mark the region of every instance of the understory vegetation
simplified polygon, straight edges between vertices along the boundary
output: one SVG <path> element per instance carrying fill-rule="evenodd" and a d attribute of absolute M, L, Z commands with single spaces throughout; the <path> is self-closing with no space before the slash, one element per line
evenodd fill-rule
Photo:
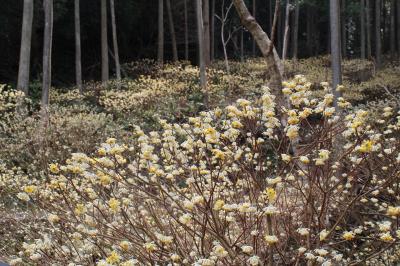
<path fill-rule="evenodd" d="M 0 257 L 13 265 L 328 265 L 393 265 L 400 260 L 400 93 L 399 64 L 387 63 L 377 72 L 372 62 L 361 60 L 344 61 L 342 95 L 335 108 L 333 92 L 329 86 L 331 74 L 329 57 L 317 57 L 303 60 L 286 61 L 283 91 L 290 103 L 290 109 L 281 109 L 275 102 L 275 97 L 265 85 L 268 76 L 263 59 L 250 59 L 244 62 L 230 62 L 230 72 L 226 74 L 224 62 L 215 62 L 208 70 L 208 91 L 201 91 L 198 82 L 199 70 L 185 61 L 160 67 L 156 62 L 145 60 L 121 66 L 127 77 L 120 82 L 111 81 L 106 85 L 94 82 L 85 84 L 83 95 L 75 88 L 51 89 L 48 121 L 43 121 L 34 85 L 28 98 L 6 85 L 0 87 L 0 228 Z"/>

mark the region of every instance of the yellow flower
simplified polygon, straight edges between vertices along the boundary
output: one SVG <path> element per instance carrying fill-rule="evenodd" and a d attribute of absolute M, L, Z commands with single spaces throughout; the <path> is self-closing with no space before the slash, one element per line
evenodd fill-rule
<path fill-rule="evenodd" d="M 387 215 L 392 216 L 400 216 L 400 206 L 395 207 L 393 206 L 389 206 L 387 210 Z"/>
<path fill-rule="evenodd" d="M 147 243 L 146 243 L 143 245 L 146 250 L 151 253 L 157 249 L 156 244 L 155 246 L 154 242 L 149 242 Z"/>
<path fill-rule="evenodd" d="M 114 211 L 114 213 L 119 211 L 120 205 L 120 201 L 114 198 L 111 198 L 108 203 L 109 206 L 112 211 L 113 213 Z"/>
<path fill-rule="evenodd" d="M 102 147 L 103 148 L 99 148 L 97 151 L 100 156 L 105 156 L 107 154 L 106 149 Z"/>
<path fill-rule="evenodd" d="M 350 241 L 354 239 L 355 238 L 355 234 L 352 232 L 347 231 L 345 232 L 344 232 L 342 236 L 343 238 L 344 239 L 348 241 Z"/>
<path fill-rule="evenodd" d="M 267 196 L 270 202 L 271 201 L 272 201 L 276 199 L 276 193 L 275 189 L 271 188 L 267 188 L 266 191 Z"/>
<path fill-rule="evenodd" d="M 365 140 L 358 149 L 358 151 L 362 152 L 363 153 L 368 153 L 372 151 L 374 146 L 374 142 L 370 140 Z"/>
<path fill-rule="evenodd" d="M 231 123 L 233 124 L 231 124 L 233 128 L 239 129 L 243 127 L 243 124 L 239 121 L 236 120 Z"/>
<path fill-rule="evenodd" d="M 214 210 L 218 211 L 222 209 L 224 205 L 225 204 L 223 200 L 220 199 L 216 201 L 213 208 Z"/>
<path fill-rule="evenodd" d="M 390 242 L 394 241 L 394 239 L 389 232 L 384 233 L 380 234 L 380 239 L 385 242 Z"/>
<path fill-rule="evenodd" d="M 127 251 L 128 251 L 131 245 L 129 241 L 123 241 L 121 242 L 120 242 L 119 246 L 120 246 L 122 250 Z"/>
<path fill-rule="evenodd" d="M 76 215 L 80 215 L 85 213 L 86 211 L 86 209 L 84 205 L 82 204 L 77 204 L 77 205 L 74 211 Z"/>
<path fill-rule="evenodd" d="M 120 257 L 116 251 L 112 251 L 108 257 L 106 259 L 107 263 L 111 264 L 115 264 L 119 262 L 120 261 Z"/>
<path fill-rule="evenodd" d="M 222 151 L 218 149 L 213 149 L 212 151 L 214 155 L 215 158 L 220 160 L 224 160 L 225 158 L 225 153 Z"/>
<path fill-rule="evenodd" d="M 33 185 L 28 185 L 30 186 L 26 186 L 25 185 L 24 190 L 27 194 L 32 194 L 36 192 L 37 191 L 37 187 Z"/>
<path fill-rule="evenodd" d="M 278 238 L 274 235 L 265 235 L 265 237 L 264 238 L 268 245 L 272 245 L 277 243 L 278 242 Z"/>
<path fill-rule="evenodd" d="M 299 127 L 296 125 L 292 125 L 287 128 L 286 136 L 290 139 L 293 140 L 297 138 L 298 136 Z"/>
<path fill-rule="evenodd" d="M 60 170 L 59 169 L 57 164 L 50 164 L 49 167 L 50 172 L 54 174 L 58 174 Z"/>
<path fill-rule="evenodd" d="M 99 176 L 99 180 L 102 185 L 105 186 L 110 184 L 112 180 L 110 176 L 106 174 L 102 173 L 99 174 L 98 172 Z"/>

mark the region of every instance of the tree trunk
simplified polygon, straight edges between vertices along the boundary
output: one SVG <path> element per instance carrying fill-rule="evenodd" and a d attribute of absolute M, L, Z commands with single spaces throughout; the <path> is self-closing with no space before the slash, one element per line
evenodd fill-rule
<path fill-rule="evenodd" d="M 171 7 L 170 0 L 166 0 L 168 17 L 169 27 L 170 34 L 171 38 L 172 46 L 173 57 L 173 61 L 178 61 L 178 57 L 177 46 L 175 30 L 174 24 L 172 11 Z"/>
<path fill-rule="evenodd" d="M 24 0 L 23 13 L 23 18 L 21 38 L 20 56 L 19 63 L 18 79 L 17 84 L 17 89 L 22 90 L 26 94 L 28 94 L 29 87 L 30 67 L 31 40 L 32 34 L 33 13 L 34 9 L 34 0 Z"/>
<path fill-rule="evenodd" d="M 244 32 L 243 27 L 240 31 L 240 59 L 242 63 L 244 60 Z"/>
<path fill-rule="evenodd" d="M 397 1 L 396 3 L 397 7 L 397 45 L 398 55 L 400 58 L 400 2 Z"/>
<path fill-rule="evenodd" d="M 391 0 L 390 13 L 390 51 L 392 56 L 394 56 L 396 51 L 396 37 L 395 26 L 396 28 L 395 21 L 395 12 L 396 14 L 395 7 L 395 0 Z"/>
<path fill-rule="evenodd" d="M 347 58 L 347 38 L 346 33 L 347 35 L 346 28 L 346 13 L 345 15 L 346 9 L 346 0 L 341 0 L 341 16 L 339 20 L 340 25 L 341 29 L 341 42 L 342 56 L 343 58 Z"/>
<path fill-rule="evenodd" d="M 211 50 L 211 60 L 212 62 L 215 58 L 215 0 L 212 0 L 211 9 L 211 44 L 210 42 Z"/>
<path fill-rule="evenodd" d="M 83 92 L 82 81 L 82 75 L 81 54 L 81 42 L 80 21 L 80 0 L 75 0 L 74 6 L 75 26 L 75 67 L 76 85 L 82 95 Z"/>
<path fill-rule="evenodd" d="M 311 4 L 307 4 L 307 21 L 306 30 L 307 30 L 306 37 L 306 41 L 308 53 L 309 56 L 312 56 L 313 52 L 313 42 L 312 25 L 313 21 L 312 16 L 313 11 L 310 5 Z"/>
<path fill-rule="evenodd" d="M 42 94 L 42 98 L 41 100 L 43 113 L 47 115 L 47 110 L 49 102 L 49 93 L 51 85 L 51 68 L 52 46 L 53 24 L 53 0 L 44 0 L 43 4 L 45 20 L 44 33 L 43 56 L 43 75 Z"/>
<path fill-rule="evenodd" d="M 209 0 L 203 0 L 202 15 L 203 13 L 203 20 L 204 40 L 204 54 L 205 62 L 206 66 L 209 66 L 211 60 L 210 57 L 211 53 L 210 42 L 210 17 Z"/>
<path fill-rule="evenodd" d="M 292 37 L 292 55 L 295 60 L 298 58 L 298 39 L 299 21 L 300 8 L 300 4 L 299 0 L 296 0 L 295 6 L 295 10 L 293 26 Z"/>
<path fill-rule="evenodd" d="M 158 45 L 157 56 L 157 60 L 159 64 L 162 64 L 164 60 L 164 22 L 163 18 L 164 14 L 164 5 L 163 1 L 165 0 L 159 0 L 158 3 Z"/>
<path fill-rule="evenodd" d="M 365 0 L 361 0 L 360 6 L 361 4 L 360 13 L 360 26 L 361 30 L 360 32 L 361 36 L 360 41 L 361 49 L 361 59 L 366 59 L 366 38 L 365 33 L 366 29 L 365 20 Z"/>
<path fill-rule="evenodd" d="M 366 8 L 365 12 L 366 18 L 366 33 L 367 51 L 367 58 L 370 59 L 372 58 L 372 54 L 371 33 L 372 32 L 371 27 L 371 16 L 370 1 L 372 0 L 365 0 L 366 2 Z"/>
<path fill-rule="evenodd" d="M 376 0 L 375 3 L 375 47 L 376 67 L 379 69 L 381 65 L 381 44 L 381 0 Z"/>
<path fill-rule="evenodd" d="M 338 85 L 342 84 L 342 71 L 341 66 L 340 35 L 340 5 L 339 0 L 330 0 L 330 21 L 331 43 L 331 52 L 332 70 L 333 74 L 332 79 L 332 86 L 334 90 L 335 98 L 335 104 L 339 96 L 340 98 L 340 92 L 336 90 Z"/>
<path fill-rule="evenodd" d="M 109 79 L 109 67 L 108 50 L 108 46 L 107 25 L 107 7 L 106 0 L 101 0 L 101 36 L 102 66 L 102 81 L 106 83 Z"/>
<path fill-rule="evenodd" d="M 256 21 L 256 0 L 253 0 L 252 3 L 252 15 Z M 252 45 L 252 56 L 255 57 L 256 55 L 256 42 L 253 38 Z"/>
<path fill-rule="evenodd" d="M 200 79 L 200 85 L 201 89 L 204 94 L 204 102 L 206 106 L 208 106 L 208 102 L 207 81 L 205 60 L 204 49 L 204 39 L 203 18 L 202 5 L 201 0 L 196 0 L 196 9 L 197 31 L 198 37 L 199 57 Z"/>
<path fill-rule="evenodd" d="M 110 0 L 110 9 L 112 24 L 113 43 L 114 51 L 114 56 L 116 71 L 116 78 L 118 82 L 118 86 L 120 89 L 121 73 L 121 69 L 119 56 L 119 52 L 117 36 L 116 24 L 115 9 L 114 0 Z"/>
<path fill-rule="evenodd" d="M 290 27 L 289 29 L 290 15 L 290 0 L 287 0 L 286 6 L 285 19 L 285 27 L 283 44 L 282 61 L 285 61 L 287 57 L 288 46 L 289 40 L 289 33 Z"/>
<path fill-rule="evenodd" d="M 269 32 L 270 36 L 272 35 L 273 21 L 273 0 L 268 0 L 269 2 L 269 27 L 270 31 Z"/>
<path fill-rule="evenodd" d="M 266 33 L 262 29 L 255 19 L 250 13 L 247 8 L 243 0 L 233 0 L 234 5 L 240 18 L 242 24 L 252 35 L 262 54 L 266 60 L 268 72 L 270 75 L 269 86 L 276 98 L 278 108 L 286 106 L 286 102 L 282 93 L 282 77 L 283 73 L 282 64 L 278 55 L 273 47 L 273 44 Z"/>

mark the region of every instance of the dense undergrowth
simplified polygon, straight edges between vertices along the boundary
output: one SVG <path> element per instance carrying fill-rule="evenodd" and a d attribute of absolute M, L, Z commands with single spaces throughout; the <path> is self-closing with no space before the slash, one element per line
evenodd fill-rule
<path fill-rule="evenodd" d="M 268 78 L 263 60 L 250 60 L 243 63 L 232 61 L 230 75 L 223 71 L 223 63 L 217 62 L 208 72 L 208 92 L 199 91 L 197 69 L 185 63 L 160 66 L 151 61 L 137 62 L 123 66 L 128 77 L 119 84 L 111 82 L 105 87 L 99 83 L 86 84 L 83 96 L 75 90 L 52 90 L 50 115 L 46 128 L 39 116 L 37 103 L 5 86 L 0 90 L 0 189 L 1 201 L 0 252 L 14 264 L 61 265 L 148 265 L 152 263 L 178 265 L 235 265 L 300 264 L 325 265 L 366 263 L 372 265 L 398 261 L 400 203 L 399 194 L 399 91 L 398 66 L 388 64 L 376 74 L 372 63 L 358 60 L 348 61 L 344 64 L 344 97 L 338 104 L 344 109 L 340 115 L 332 106 L 332 97 L 328 84 L 330 74 L 328 58 L 323 57 L 286 63 L 287 81 L 285 90 L 294 107 L 287 111 L 288 125 L 281 125 L 275 111 L 274 96 L 263 86 Z M 205 104 L 204 94 L 210 101 Z"/>

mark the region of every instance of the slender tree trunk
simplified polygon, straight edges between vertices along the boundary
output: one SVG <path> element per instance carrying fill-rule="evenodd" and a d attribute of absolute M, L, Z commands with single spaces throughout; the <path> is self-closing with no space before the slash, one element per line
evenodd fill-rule
<path fill-rule="evenodd" d="M 210 43 L 211 45 L 210 38 L 210 14 L 209 1 L 211 0 L 203 0 L 203 5 L 202 9 L 203 15 L 203 20 L 204 40 L 204 52 L 205 62 L 206 66 L 209 66 L 211 61 L 210 57 L 211 55 L 211 50 Z"/>
<path fill-rule="evenodd" d="M 244 32 L 243 27 L 240 31 L 240 57 L 242 63 L 244 60 Z"/>
<path fill-rule="evenodd" d="M 378 69 L 380 68 L 381 64 L 381 54 L 382 50 L 381 45 L 382 47 L 381 38 L 381 0 L 376 0 L 375 3 L 375 47 L 376 65 Z"/>
<path fill-rule="evenodd" d="M 269 31 L 270 29 L 269 34 L 272 35 L 273 21 L 273 0 L 268 0 L 269 2 Z"/>
<path fill-rule="evenodd" d="M 49 93 L 51 85 L 51 75 L 52 47 L 53 25 L 53 0 L 44 0 L 43 5 L 45 20 L 44 33 L 43 56 L 43 77 L 42 94 L 42 98 L 41 100 L 43 113 L 47 115 L 47 110 L 49 102 Z"/>
<path fill-rule="evenodd" d="M 396 29 L 395 20 L 395 13 L 396 15 L 395 6 L 395 0 L 391 0 L 390 13 L 390 49 L 392 56 L 394 56 L 396 51 L 396 32 L 395 27 Z"/>
<path fill-rule="evenodd" d="M 34 0 L 24 0 L 23 13 L 23 18 L 21 38 L 20 56 L 19 63 L 18 79 L 17 84 L 17 89 L 22 90 L 26 94 L 28 94 L 29 87 L 30 67 L 31 40 L 32 34 L 32 29 L 34 5 Z"/>
<path fill-rule="evenodd" d="M 346 9 L 346 0 L 341 0 L 341 15 L 340 19 L 341 35 L 341 42 L 342 56 L 343 58 L 347 58 L 347 40 L 346 21 L 346 13 L 345 15 Z"/>
<path fill-rule="evenodd" d="M 285 61 L 287 57 L 288 46 L 289 42 L 289 32 L 290 28 L 289 24 L 290 20 L 290 0 L 287 0 L 286 4 L 285 21 L 285 28 L 284 33 L 283 48 L 282 57 L 282 61 Z"/>
<path fill-rule="evenodd" d="M 366 38 L 365 33 L 366 29 L 365 20 L 365 0 L 361 0 L 360 17 L 360 24 L 361 32 L 360 30 L 361 39 L 360 37 L 361 43 L 361 59 L 366 59 Z"/>
<path fill-rule="evenodd" d="M 176 37 L 174 24 L 172 11 L 171 7 L 170 0 L 166 0 L 168 17 L 169 27 L 171 38 L 172 43 L 173 61 L 178 61 L 178 55 Z"/>
<path fill-rule="evenodd" d="M 372 58 L 372 48 L 371 31 L 372 33 L 371 26 L 371 16 L 370 1 L 372 0 L 366 0 L 366 8 L 365 12 L 366 18 L 366 35 L 367 53 L 367 58 L 370 59 Z"/>
<path fill-rule="evenodd" d="M 184 30 L 185 48 L 185 59 L 186 61 L 189 60 L 189 52 L 188 35 L 188 15 L 187 4 L 187 0 L 184 0 Z"/>
<path fill-rule="evenodd" d="M 216 5 L 215 0 L 212 0 L 211 7 L 211 42 L 210 47 L 211 45 L 211 60 L 212 62 L 215 58 L 215 3 Z"/>
<path fill-rule="evenodd" d="M 164 18 L 163 20 L 164 14 L 164 5 L 163 1 L 165 0 L 159 0 L 158 3 L 158 45 L 157 56 L 157 60 L 159 64 L 163 64 L 164 58 Z"/>
<path fill-rule="evenodd" d="M 242 25 L 250 32 L 257 44 L 261 52 L 265 58 L 267 65 L 268 72 L 270 75 L 269 84 L 268 84 L 271 89 L 271 92 L 276 96 L 276 100 L 278 108 L 286 106 L 286 102 L 284 97 L 282 93 L 282 77 L 283 73 L 282 64 L 272 42 L 267 35 L 253 17 L 252 17 L 243 0 L 233 0 L 234 5 L 240 18 Z M 272 32 L 274 31 L 272 28 Z"/>
<path fill-rule="evenodd" d="M 340 92 L 336 90 L 338 85 L 342 84 L 342 71 L 341 66 L 340 35 L 340 5 L 339 0 L 330 0 L 330 20 L 331 42 L 331 52 L 332 70 L 333 74 L 332 81 L 332 86 L 334 90 L 335 98 L 335 104 L 338 97 L 340 97 Z"/>
<path fill-rule="evenodd" d="M 283 39 L 284 31 L 283 27 L 284 27 L 283 19 L 285 11 L 280 9 L 279 12 L 278 18 L 277 35 L 277 48 L 280 56 L 282 57 L 283 53 Z"/>
<path fill-rule="evenodd" d="M 82 81 L 82 76 L 81 55 L 81 43 L 80 22 L 80 0 L 75 0 L 74 6 L 75 24 L 75 67 L 76 85 L 82 95 L 83 92 Z"/>
<path fill-rule="evenodd" d="M 252 3 L 252 15 L 254 18 L 255 20 L 256 18 L 256 0 L 253 0 Z M 256 42 L 253 38 L 252 45 L 252 56 L 255 57 L 256 55 Z"/>
<path fill-rule="evenodd" d="M 292 34 L 293 32 L 292 39 L 292 55 L 295 60 L 298 58 L 298 39 L 299 21 L 300 8 L 300 4 L 299 0 L 296 0 L 295 7 L 294 20 L 293 25 L 293 29 Z"/>
<path fill-rule="evenodd" d="M 108 46 L 107 25 L 107 7 L 106 0 L 101 0 L 101 41 L 102 61 L 102 81 L 106 83 L 109 79 L 109 65 L 108 50 Z"/>
<path fill-rule="evenodd" d="M 110 9 L 112 24 L 113 44 L 114 51 L 114 55 L 116 71 L 116 78 L 118 82 L 118 86 L 120 89 L 121 73 L 121 69 L 119 56 L 119 52 L 117 36 L 116 18 L 115 15 L 115 7 L 114 0 L 110 0 Z"/>
<path fill-rule="evenodd" d="M 397 7 L 397 45 L 398 55 L 400 58 L 400 2 L 397 1 L 396 3 Z"/>
<path fill-rule="evenodd" d="M 207 83 L 206 68 L 204 50 L 204 39 L 203 18 L 202 5 L 201 0 L 196 0 L 196 9 L 197 31 L 198 37 L 199 57 L 200 79 L 200 85 L 201 89 L 204 94 L 204 102 L 207 107 L 208 105 L 208 100 Z"/>

